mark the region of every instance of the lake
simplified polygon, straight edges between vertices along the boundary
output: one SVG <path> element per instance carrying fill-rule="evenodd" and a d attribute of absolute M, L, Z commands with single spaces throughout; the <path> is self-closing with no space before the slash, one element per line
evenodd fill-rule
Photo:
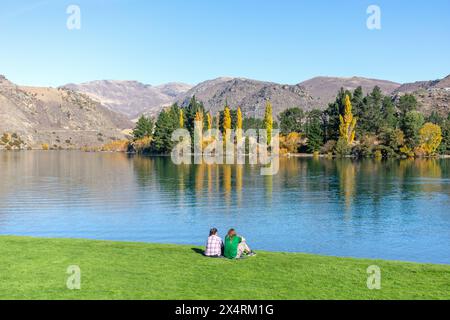
<path fill-rule="evenodd" d="M 61 237 L 203 245 L 211 226 L 217 227 L 222 236 L 231 226 L 246 237 L 251 246 L 258 250 L 301 252 L 327 255 L 386 259 L 450 264 L 450 160 L 354 161 L 350 160 L 304 159 L 281 159 L 279 174 L 274 176 L 260 176 L 259 166 L 207 165 L 189 165 L 175 166 L 170 158 L 133 156 L 117 153 L 86 153 L 74 151 L 0 152 L 0 234 L 51 237 Z"/>

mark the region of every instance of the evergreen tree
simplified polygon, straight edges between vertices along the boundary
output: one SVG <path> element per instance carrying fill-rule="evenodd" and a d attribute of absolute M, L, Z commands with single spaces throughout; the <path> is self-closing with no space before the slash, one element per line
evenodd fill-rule
<path fill-rule="evenodd" d="M 329 104 L 328 109 L 324 112 L 325 128 L 325 137 L 326 141 L 333 140 L 337 140 L 339 137 L 340 115 L 344 113 L 345 107 L 345 102 L 346 96 L 352 97 L 351 92 L 342 88 L 341 88 L 336 98 L 335 102 Z"/>
<path fill-rule="evenodd" d="M 401 128 L 405 135 L 406 142 L 411 149 L 417 147 L 420 141 L 419 131 L 425 123 L 424 116 L 420 112 L 416 111 L 410 111 L 405 114 L 402 120 Z"/>
<path fill-rule="evenodd" d="M 153 136 L 153 140 L 151 148 L 153 152 L 160 154 L 167 154 L 171 152 L 174 145 L 171 139 L 172 137 L 172 133 L 179 128 L 180 110 L 178 106 L 175 104 L 167 110 L 164 110 L 160 113 L 156 122 L 154 135 Z"/>
<path fill-rule="evenodd" d="M 324 136 L 323 138 L 323 134 L 322 111 L 315 109 L 307 113 L 306 118 L 305 128 L 306 134 L 308 140 L 307 144 L 307 148 L 309 152 L 315 152 L 319 151 L 323 144 Z"/>
<path fill-rule="evenodd" d="M 382 111 L 384 98 L 380 88 L 377 85 L 370 94 L 365 98 L 366 104 L 366 109 L 363 118 L 359 119 L 359 126 L 363 127 L 362 131 L 366 134 L 378 134 L 383 126 L 383 115 Z"/>
<path fill-rule="evenodd" d="M 290 108 L 280 113 L 278 117 L 280 125 L 281 134 L 286 135 L 293 132 L 297 132 L 298 133 L 302 132 L 302 124 L 304 117 L 304 113 L 302 109 L 298 108 Z"/>
<path fill-rule="evenodd" d="M 204 109 L 203 103 L 198 101 L 195 96 L 193 96 L 190 101 L 188 105 L 184 110 L 184 124 L 186 129 L 190 132 L 191 136 L 192 137 L 193 137 L 194 131 L 195 119 L 198 112 L 204 114 L 205 110 Z"/>
<path fill-rule="evenodd" d="M 151 118 L 145 117 L 146 116 L 141 116 L 138 121 L 134 130 L 133 131 L 133 136 L 135 140 L 141 139 L 145 137 L 149 137 L 153 134 L 154 124 Z"/>
<path fill-rule="evenodd" d="M 450 114 L 449 112 L 447 119 L 446 118 L 442 125 L 442 141 L 439 151 L 442 154 L 449 154 L 450 152 Z"/>
<path fill-rule="evenodd" d="M 382 103 L 382 111 L 383 119 L 382 128 L 389 128 L 393 129 L 397 127 L 398 121 L 395 105 L 391 98 L 387 96 L 385 96 Z"/>
<path fill-rule="evenodd" d="M 401 97 L 400 98 L 398 102 L 398 108 L 400 111 L 403 117 L 409 112 L 418 110 L 417 109 L 418 103 L 414 95 L 408 94 L 406 94 Z"/>
<path fill-rule="evenodd" d="M 432 113 L 427 117 L 426 121 L 437 125 L 441 126 L 443 125 L 445 121 L 443 117 L 436 111 L 432 111 Z"/>

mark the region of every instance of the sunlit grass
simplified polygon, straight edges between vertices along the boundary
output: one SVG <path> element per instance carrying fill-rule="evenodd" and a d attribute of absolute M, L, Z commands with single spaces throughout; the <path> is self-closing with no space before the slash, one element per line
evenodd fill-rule
<path fill-rule="evenodd" d="M 101 241 L 12 237 L 0 237 L 0 299 L 195 299 L 450 299 L 450 266 L 327 257 L 311 255 L 259 252 L 256 257 L 240 261 L 205 258 L 190 246 L 110 242 Z M 369 290 L 367 286 L 367 268 L 372 265 L 380 266 L 382 273 L 382 290 Z M 66 285 L 67 277 L 66 270 L 69 265 L 78 265 L 81 269 L 81 290 L 69 290 Z"/>

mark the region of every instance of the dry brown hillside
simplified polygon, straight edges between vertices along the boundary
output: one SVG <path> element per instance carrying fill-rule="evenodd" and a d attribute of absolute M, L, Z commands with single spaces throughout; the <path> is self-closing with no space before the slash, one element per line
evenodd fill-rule
<path fill-rule="evenodd" d="M 16 133 L 25 143 L 25 147 L 39 148 L 44 144 L 48 144 L 50 148 L 60 148 L 64 149 L 77 148 L 84 146 L 98 146 L 112 140 L 125 138 L 122 130 L 130 128 L 134 125 L 124 116 L 111 111 L 84 95 L 70 90 L 63 89 L 17 86 L 1 75 L 0 80 L 0 135 Z M 5 147 L 5 142 L 0 147 Z"/>

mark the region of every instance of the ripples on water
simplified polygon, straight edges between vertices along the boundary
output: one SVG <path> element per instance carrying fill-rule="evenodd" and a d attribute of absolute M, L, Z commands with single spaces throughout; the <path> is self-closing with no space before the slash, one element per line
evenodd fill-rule
<path fill-rule="evenodd" d="M 273 177 L 260 175 L 258 166 L 243 166 L 173 165 L 170 158 L 130 156 L 123 154 L 109 154 L 70 152 L 0 152 L 0 234 L 9 234 L 54 237 L 68 237 L 191 244 L 203 244 L 210 226 L 217 226 L 222 234 L 230 227 L 236 227 L 256 249 L 315 253 L 320 254 L 441 263 L 450 263 L 450 181 L 449 176 L 450 160 L 363 161 L 314 159 L 281 159 L 279 174 Z"/>

